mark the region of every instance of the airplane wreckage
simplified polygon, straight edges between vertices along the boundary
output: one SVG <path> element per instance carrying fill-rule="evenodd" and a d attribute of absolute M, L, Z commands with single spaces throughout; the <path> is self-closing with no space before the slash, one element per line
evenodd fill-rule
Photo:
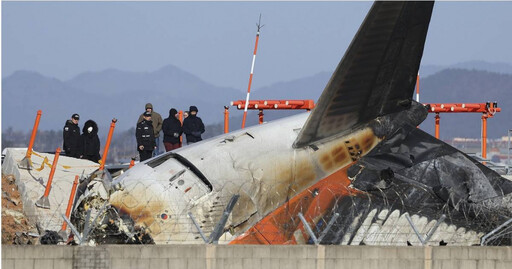
<path fill-rule="evenodd" d="M 421 243 L 470 245 L 480 243 L 482 237 L 512 217 L 512 183 L 472 158 L 417 128 L 426 117 L 428 108 L 412 100 L 414 89 L 434 2 L 375 2 L 320 97 L 313 111 L 222 135 L 154 157 L 131 168 L 109 173 L 97 171 L 80 183 L 71 221 L 81 234 L 87 232 L 87 240 L 95 244 L 116 243 L 145 243 L 166 244 L 216 242 L 222 234 L 228 244 L 301 244 L 310 242 L 328 244 L 406 245 L 416 236 L 412 231 L 419 227 L 428 236 Z M 497 236 L 486 243 L 497 245 L 511 245 L 510 236 Z"/>

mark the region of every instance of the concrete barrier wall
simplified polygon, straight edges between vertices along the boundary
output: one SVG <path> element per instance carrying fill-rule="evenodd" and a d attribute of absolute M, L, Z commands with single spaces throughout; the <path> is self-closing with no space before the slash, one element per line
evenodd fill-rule
<path fill-rule="evenodd" d="M 209 245 L 179 245 L 157 246 L 113 245 L 94 247 L 66 246 L 12 246 L 2 245 L 2 268 L 7 269 L 13 268 L 18 269 L 100 269 L 104 268 L 121 269 L 172 269 L 204 269 L 223 268 L 266 269 L 337 268 L 384 269 L 389 268 L 412 269 L 477 269 L 512 269 L 512 247 L 391 247 L 369 246 L 321 246 L 301 245 L 297 246 L 221 245 L 217 246 Z"/>

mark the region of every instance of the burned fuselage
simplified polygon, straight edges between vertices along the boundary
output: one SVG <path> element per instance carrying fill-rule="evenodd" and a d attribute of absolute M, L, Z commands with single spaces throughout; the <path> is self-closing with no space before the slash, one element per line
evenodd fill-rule
<path fill-rule="evenodd" d="M 85 195 L 82 206 L 92 205 L 97 212 L 98 219 L 91 239 L 97 242 L 153 242 L 157 244 L 178 243 L 202 243 L 203 234 L 212 234 L 231 197 L 239 197 L 223 229 L 225 243 L 246 231 L 254 231 L 255 237 L 265 237 L 262 241 L 271 242 L 262 232 L 286 235 L 279 242 L 306 242 L 307 238 L 293 213 L 306 213 L 317 227 L 325 224 L 324 217 L 334 213 L 345 216 L 325 239 L 328 243 L 378 242 L 364 239 L 361 235 L 387 225 L 384 230 L 394 228 L 389 216 L 427 212 L 425 216 L 430 220 L 443 213 L 474 213 L 478 211 L 457 211 L 468 203 L 474 209 L 490 207 L 483 215 L 492 217 L 497 207 L 510 210 L 510 203 L 502 203 L 504 196 L 510 193 L 509 184 L 443 143 L 414 130 L 427 117 L 425 108 L 411 99 L 433 8 L 433 2 L 421 1 L 376 1 L 364 21 L 321 95 L 314 110 L 306 113 L 212 138 L 150 159 L 135 166 L 111 182 L 104 180 L 108 196 Z M 486 227 L 475 231 L 469 243 L 489 229 Z M 449 219 L 452 223 L 463 226 L 457 219 Z M 389 233 L 383 232 L 379 238 L 389 238 Z M 94 202 L 95 197 L 101 197 L 101 203 Z M 463 165 L 454 176 L 458 164 Z M 308 205 L 304 212 L 300 205 Z"/>
<path fill-rule="evenodd" d="M 219 220 L 227 203 L 233 195 L 240 195 L 226 226 L 235 235 L 241 233 L 282 204 L 311 185 L 363 156 L 376 146 L 380 139 L 375 136 L 369 127 L 362 127 L 350 134 L 324 143 L 318 143 L 311 147 L 295 149 L 291 146 L 308 114 L 302 114 L 290 118 L 254 127 L 224 135 L 179 149 L 156 157 L 135 166 L 112 182 L 113 188 L 107 202 L 125 223 L 130 223 L 128 234 L 134 235 L 142 230 L 158 244 L 175 243 L 198 243 L 203 242 L 189 215 L 194 216 L 204 233 L 209 234 Z M 109 214 L 102 222 L 103 227 L 109 222 L 115 222 Z"/>

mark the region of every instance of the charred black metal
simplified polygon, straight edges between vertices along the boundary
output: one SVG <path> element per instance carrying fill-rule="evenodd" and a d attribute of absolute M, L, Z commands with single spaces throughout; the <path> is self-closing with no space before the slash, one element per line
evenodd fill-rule
<path fill-rule="evenodd" d="M 40 243 L 43 245 L 55 245 L 59 243 L 64 241 L 63 239 L 56 231 L 46 230 L 44 235 L 40 237 Z"/>
<path fill-rule="evenodd" d="M 155 244 L 154 240 L 151 237 L 143 228 L 135 226 L 133 221 L 129 216 L 120 214 L 113 207 L 109 207 L 104 214 L 99 219 L 99 223 L 93 226 L 88 236 L 88 240 L 92 240 L 97 244 Z M 84 223 L 86 211 L 84 204 L 90 201 L 84 200 L 79 206 L 72 216 L 71 220 L 80 232 L 84 230 Z M 124 229 L 121 228 L 122 225 Z"/>
<path fill-rule="evenodd" d="M 371 126 L 376 134 L 382 136 L 384 140 L 352 166 L 347 172 L 352 181 L 352 187 L 366 192 L 366 194 L 341 199 L 328 217 L 336 212 L 343 216 L 324 239 L 323 244 L 339 244 L 344 235 L 354 234 L 370 211 L 375 209 L 379 211 L 386 210 L 392 211 L 398 209 L 402 214 L 406 212 L 425 217 L 429 220 L 437 220 L 442 213 L 447 215 L 446 223 L 483 233 L 489 232 L 504 221 L 512 217 L 512 182 L 463 153 L 443 142 L 416 128 L 426 111 L 421 105 L 413 104 L 409 110 L 383 117 L 373 122 Z M 503 245 L 510 244 L 510 238 L 503 237 L 494 240 L 490 244 Z M 353 222 L 358 219 L 359 223 L 354 227 Z"/>
<path fill-rule="evenodd" d="M 114 208 L 109 206 L 105 213 L 99 217 L 99 223 L 93 226 L 87 240 L 92 240 L 98 244 L 155 244 L 150 235 L 145 232 L 145 230 L 134 226 L 133 221 L 129 216 L 120 215 Z M 70 218 L 71 222 L 77 229 L 80 233 L 84 231 L 87 209 L 94 205 L 96 210 L 99 209 L 98 205 L 104 203 L 103 199 L 96 196 L 87 197 L 87 195 L 94 185 L 103 183 L 102 176 L 106 173 L 110 174 L 114 176 L 118 176 L 124 171 L 128 169 L 128 165 L 118 165 L 114 166 L 106 167 L 104 172 L 97 170 L 88 177 L 81 181 L 77 189 L 77 194 L 75 198 L 75 205 Z M 124 229 L 120 229 L 122 225 Z"/>
<path fill-rule="evenodd" d="M 412 101 L 409 109 L 404 111 L 389 114 L 385 116 L 379 117 L 369 123 L 369 125 L 372 129 L 375 135 L 380 138 L 385 138 L 390 136 L 400 128 L 406 125 L 418 126 L 427 118 L 428 114 L 426 107 L 416 101 Z"/>

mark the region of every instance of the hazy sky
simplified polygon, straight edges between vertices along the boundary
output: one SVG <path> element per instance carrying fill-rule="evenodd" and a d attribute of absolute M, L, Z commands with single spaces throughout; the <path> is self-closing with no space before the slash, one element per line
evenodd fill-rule
<path fill-rule="evenodd" d="M 153 71 L 170 64 L 192 73 L 217 86 L 228 86 L 246 90 L 253 53 L 257 20 L 261 12 L 264 26 L 261 33 L 253 83 L 255 88 L 281 81 L 286 81 L 334 69 L 373 2 L 106 2 L 2 2 L 2 78 L 20 69 L 36 71 L 44 75 L 66 80 L 84 71 L 99 71 L 110 68 L 128 71 Z M 512 2 L 436 2 L 434 9 L 422 64 L 446 65 L 471 60 L 512 63 Z"/>

